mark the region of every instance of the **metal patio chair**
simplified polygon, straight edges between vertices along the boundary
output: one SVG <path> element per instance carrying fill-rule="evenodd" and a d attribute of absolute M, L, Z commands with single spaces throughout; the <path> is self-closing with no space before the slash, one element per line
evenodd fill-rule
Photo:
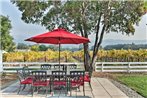
<path fill-rule="evenodd" d="M 57 88 L 55 89 L 62 91 L 60 90 L 66 89 L 66 93 L 68 90 L 68 85 L 67 84 L 68 82 L 66 74 L 66 71 L 52 71 L 52 77 L 51 82 L 52 80 L 52 84 L 53 88 L 52 86 L 53 89 L 52 89 L 54 93 L 54 88 Z"/>
<path fill-rule="evenodd" d="M 35 86 L 36 87 L 38 92 L 38 88 L 39 88 L 43 87 L 46 88 L 46 95 L 47 97 L 48 88 L 50 88 L 50 79 L 48 78 L 47 77 L 47 72 L 45 71 L 32 71 L 33 82 L 32 83 L 32 97 L 33 95 Z M 50 90 L 51 90 L 52 89 L 50 89 Z"/>
<path fill-rule="evenodd" d="M 83 93 L 85 97 L 85 91 L 84 82 L 84 78 L 83 78 L 85 75 L 85 71 L 70 71 L 70 95 L 72 95 L 72 88 L 80 88 L 78 87 L 83 86 Z"/>
<path fill-rule="evenodd" d="M 23 86 L 23 89 L 21 90 L 24 90 L 26 86 L 27 85 L 31 85 L 32 83 L 32 78 L 30 77 L 26 77 L 24 74 L 24 69 L 18 69 L 17 72 L 18 77 L 20 82 L 19 81 L 20 85 L 18 92 L 18 95 L 20 91 L 22 86 Z"/>

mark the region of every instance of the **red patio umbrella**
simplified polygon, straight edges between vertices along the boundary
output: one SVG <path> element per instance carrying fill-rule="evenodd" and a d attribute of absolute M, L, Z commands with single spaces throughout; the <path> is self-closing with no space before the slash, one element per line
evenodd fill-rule
<path fill-rule="evenodd" d="M 56 29 L 50 32 L 46 32 L 46 33 L 35 36 L 27 39 L 24 41 L 30 41 L 38 43 L 42 43 L 53 44 L 59 44 L 59 65 L 60 63 L 60 44 L 77 44 L 90 42 L 88 38 L 85 38 L 69 32 L 64 29 L 59 28 L 57 29 Z"/>

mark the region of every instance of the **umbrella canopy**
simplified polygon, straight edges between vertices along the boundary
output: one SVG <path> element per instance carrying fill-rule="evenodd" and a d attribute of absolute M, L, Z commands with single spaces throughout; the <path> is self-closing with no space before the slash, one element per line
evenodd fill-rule
<path fill-rule="evenodd" d="M 35 36 L 25 40 L 28 41 L 32 41 L 37 43 L 41 43 L 56 44 L 77 44 L 90 42 L 89 39 L 79 36 L 75 34 L 73 34 L 69 32 L 64 29 L 59 29 L 61 28 L 57 29 L 56 29 L 50 32 L 49 32 Z"/>
<path fill-rule="evenodd" d="M 59 28 L 57 29 L 56 29 L 50 32 L 46 32 L 46 33 L 35 36 L 27 39 L 24 41 L 30 41 L 38 43 L 42 43 L 53 44 L 59 44 L 59 65 L 60 63 L 60 44 L 77 44 L 90 42 L 88 38 L 85 38 L 69 32 L 64 29 Z"/>

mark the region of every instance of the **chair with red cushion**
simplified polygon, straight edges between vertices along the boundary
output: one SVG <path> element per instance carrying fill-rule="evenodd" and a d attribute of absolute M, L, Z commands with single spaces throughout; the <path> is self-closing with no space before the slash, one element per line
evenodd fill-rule
<path fill-rule="evenodd" d="M 17 74 L 20 82 L 20 86 L 18 91 L 18 95 L 19 94 L 21 87 L 23 84 L 23 89 L 21 90 L 24 90 L 27 84 L 30 85 L 32 84 L 32 78 L 30 77 L 26 77 L 24 74 L 24 69 L 19 69 L 18 71 L 17 69 Z"/>
<path fill-rule="evenodd" d="M 68 89 L 67 83 L 68 81 L 67 80 L 66 71 L 52 71 L 52 77 L 51 82 L 52 80 L 53 92 L 55 87 L 56 87 L 56 89 L 60 90 L 60 91 L 64 89 L 65 91 L 65 88 L 67 93 Z M 66 88 L 67 88 L 67 89 L 66 90 Z"/>
<path fill-rule="evenodd" d="M 73 95 L 71 94 L 72 92 L 71 93 L 72 88 L 80 88 L 78 87 L 83 86 L 83 93 L 85 97 L 85 91 L 84 82 L 84 78 L 83 78 L 85 74 L 85 71 L 70 71 L 70 95 Z"/>
<path fill-rule="evenodd" d="M 32 83 L 32 97 L 33 95 L 35 86 L 36 87 L 38 92 L 38 88 L 43 87 L 47 88 L 46 89 L 46 97 L 47 95 L 48 88 L 50 88 L 50 84 L 49 86 L 50 82 L 50 78 L 47 78 L 47 71 L 32 71 L 33 82 Z M 48 81 L 48 79 L 49 79 L 49 80 Z"/>
<path fill-rule="evenodd" d="M 90 73 L 85 73 L 84 80 L 84 82 L 88 82 L 91 89 L 92 90 L 91 82 L 91 78 L 89 74 Z"/>

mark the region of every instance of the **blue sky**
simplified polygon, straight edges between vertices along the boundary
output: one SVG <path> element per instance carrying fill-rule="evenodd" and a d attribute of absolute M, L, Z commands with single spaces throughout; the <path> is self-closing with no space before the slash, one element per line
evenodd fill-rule
<path fill-rule="evenodd" d="M 44 27 L 37 25 L 32 24 L 28 24 L 24 23 L 21 19 L 21 13 L 15 5 L 13 4 L 8 0 L 1 0 L 0 3 L 1 4 L 0 7 L 1 7 L 0 10 L 0 14 L 5 16 L 9 16 L 10 21 L 11 19 L 12 27 L 13 27 L 11 31 L 11 35 L 13 36 L 15 42 L 17 43 L 19 42 L 31 44 L 31 42 L 25 42 L 24 39 L 28 38 L 35 35 L 43 33 L 47 31 Z M 121 33 L 117 33 L 113 32 L 109 33 L 104 36 L 104 40 L 111 39 L 118 40 L 116 39 L 127 40 L 147 40 L 147 14 L 143 16 L 141 22 L 140 20 L 139 26 L 135 26 L 135 28 L 136 30 L 134 35 L 132 35 L 128 36 L 124 34 L 123 36 Z M 91 35 L 90 37 L 91 41 L 94 35 Z"/>

